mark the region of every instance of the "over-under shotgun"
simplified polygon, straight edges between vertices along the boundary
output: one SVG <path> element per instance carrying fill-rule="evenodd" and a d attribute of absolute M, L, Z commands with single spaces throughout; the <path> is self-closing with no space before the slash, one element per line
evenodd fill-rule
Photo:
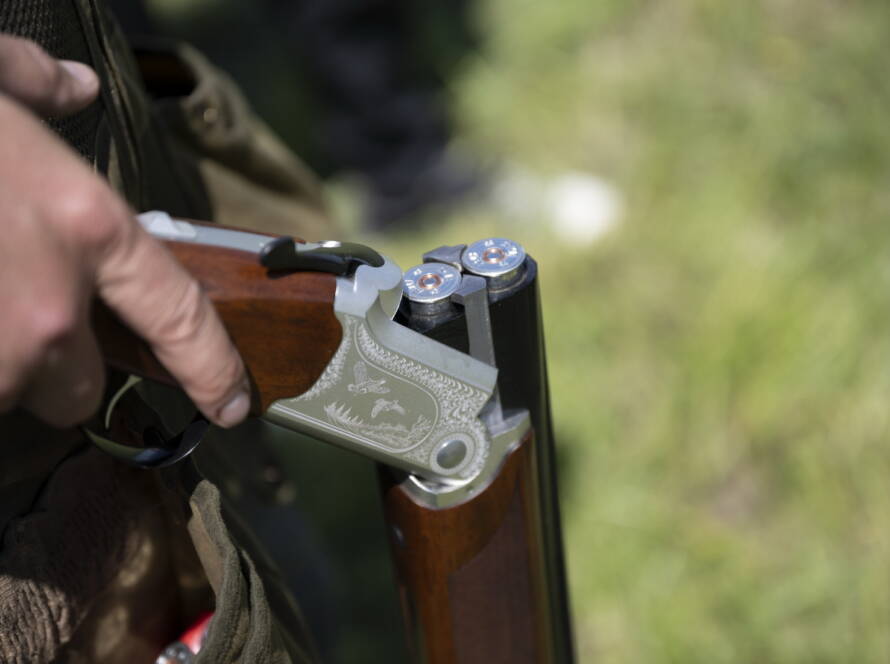
<path fill-rule="evenodd" d="M 310 243 L 169 218 L 164 212 L 140 214 L 141 224 L 165 244 L 206 290 L 246 363 L 253 386 L 252 414 L 375 459 L 381 466 L 381 486 L 413 660 L 433 664 L 531 663 L 570 664 L 574 660 L 565 581 L 536 266 L 518 244 L 493 238 L 469 246 L 443 247 L 426 255 L 422 264 L 404 273 L 389 259 L 364 246 L 338 243 Z M 95 306 L 94 324 L 108 364 L 134 375 L 166 383 L 173 381 L 148 348 L 102 306 Z M 90 433 L 95 443 L 117 456 L 145 466 L 169 465 L 196 446 L 207 424 L 199 419 L 177 436 L 146 436 L 145 448 L 127 447 L 100 433 Z"/>

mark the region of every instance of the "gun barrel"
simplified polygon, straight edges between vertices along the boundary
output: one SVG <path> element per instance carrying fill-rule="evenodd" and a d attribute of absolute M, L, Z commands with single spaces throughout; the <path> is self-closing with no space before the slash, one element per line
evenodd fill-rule
<path fill-rule="evenodd" d="M 467 504 L 442 510 L 440 515 L 413 502 L 411 484 L 384 482 L 384 500 L 393 531 L 393 550 L 401 580 L 406 614 L 415 627 L 409 635 L 420 661 L 468 663 L 498 661 L 569 664 L 575 660 L 562 541 L 555 460 L 536 262 L 523 254 L 523 264 L 510 283 L 489 279 L 489 312 L 495 359 L 499 370 L 498 389 L 504 412 L 528 411 L 532 430 L 507 460 L 486 491 Z M 466 353 L 472 348 L 464 306 L 438 307 L 433 311 L 403 306 L 399 318 L 405 325 Z M 460 246 L 438 248 L 426 256 L 455 265 L 460 259 Z M 498 657 L 482 658 L 490 646 L 500 648 Z M 474 552 L 467 548 L 467 532 L 478 544 Z M 409 535 L 419 527 L 423 535 L 419 538 Z M 449 652 L 451 658 L 441 658 L 440 652 Z"/>

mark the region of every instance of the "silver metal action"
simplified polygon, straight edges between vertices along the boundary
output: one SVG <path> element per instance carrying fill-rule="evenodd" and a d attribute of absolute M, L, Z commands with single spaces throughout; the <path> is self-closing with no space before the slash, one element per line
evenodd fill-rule
<path fill-rule="evenodd" d="M 402 272 L 388 258 L 382 267 L 361 266 L 352 278 L 338 278 L 334 308 L 343 328 L 343 341 L 331 362 L 313 387 L 301 396 L 272 403 L 265 417 L 286 427 L 304 431 L 377 460 L 437 482 L 461 483 L 477 476 L 484 466 L 489 452 L 488 434 L 478 415 L 495 390 L 497 369 L 392 321 L 402 294 Z M 453 453 L 443 454 L 443 448 L 454 449 L 453 440 L 461 441 L 467 450 L 458 463 L 452 465 Z"/>
<path fill-rule="evenodd" d="M 489 238 L 475 242 L 467 247 L 464 251 L 461 258 L 464 269 L 469 273 L 488 278 L 490 289 L 495 290 L 505 287 L 516 280 L 521 275 L 526 255 L 525 251 L 521 245 L 508 239 L 500 238 Z"/>
<path fill-rule="evenodd" d="M 478 276 L 468 275 L 463 278 L 459 289 L 453 294 L 452 299 L 464 307 L 467 326 L 470 355 L 475 358 L 493 367 L 497 367 L 488 306 L 488 296 L 486 280 Z"/>
<path fill-rule="evenodd" d="M 485 279 L 472 275 L 465 275 L 461 285 L 451 298 L 463 306 L 467 328 L 470 356 L 492 366 L 497 367 L 489 309 L 487 284 Z M 491 431 L 503 424 L 503 416 L 498 388 L 497 386 L 480 416 L 487 428 Z"/>
<path fill-rule="evenodd" d="M 460 245 L 446 246 L 439 247 L 423 254 L 422 258 L 425 263 L 445 263 L 451 265 L 460 271 L 463 271 L 462 256 L 466 247 L 465 243 Z"/>
<path fill-rule="evenodd" d="M 451 261 L 419 265 L 404 275 L 396 264 L 384 257 L 382 265 L 361 264 L 350 276 L 337 276 L 334 309 L 343 331 L 340 347 L 316 383 L 305 394 L 273 402 L 263 417 L 289 429 L 298 430 L 409 473 L 407 483 L 416 499 L 431 506 L 444 507 L 463 502 L 487 487 L 511 449 L 517 446 L 530 425 L 527 411 L 502 413 L 496 387 L 497 376 L 488 310 L 487 288 L 521 274 L 524 249 L 509 240 L 494 238 L 470 245 L 462 254 L 464 269 L 487 279 L 462 274 L 454 264 L 463 246 L 449 248 L 440 256 Z M 462 353 L 393 321 L 404 291 L 414 301 L 424 304 L 455 301 L 464 305 L 472 354 Z M 266 245 L 282 239 L 242 231 L 191 224 L 154 211 L 138 218 L 149 233 L 162 238 L 228 248 L 260 254 Z M 319 243 L 296 244 L 296 253 L 325 246 Z"/>
<path fill-rule="evenodd" d="M 200 224 L 195 224 L 170 217 L 165 211 L 150 211 L 137 215 L 137 219 L 148 233 L 161 239 L 221 247 L 258 254 L 266 245 L 280 238 L 267 235 Z M 323 248 L 327 249 L 339 247 L 343 244 L 334 240 L 323 242 L 293 242 L 296 253 L 301 254 Z"/>

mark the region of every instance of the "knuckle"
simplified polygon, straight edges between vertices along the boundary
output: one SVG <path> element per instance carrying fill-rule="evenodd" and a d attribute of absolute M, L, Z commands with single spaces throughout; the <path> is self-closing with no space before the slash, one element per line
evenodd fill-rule
<path fill-rule="evenodd" d="M 34 371 L 24 387 L 20 405 L 51 425 L 64 428 L 83 422 L 95 413 L 99 406 L 104 392 L 105 373 L 99 352 L 93 340 L 81 329 L 71 341 L 54 350 L 50 359 Z"/>
<path fill-rule="evenodd" d="M 44 352 L 49 348 L 62 343 L 73 335 L 78 323 L 78 313 L 73 301 L 61 297 L 53 300 L 49 300 L 31 309 L 27 326 L 29 343 L 40 353 Z"/>
<path fill-rule="evenodd" d="M 220 351 L 220 338 L 215 332 L 212 325 L 212 310 L 199 284 L 191 279 L 184 286 L 179 296 L 169 301 L 167 310 L 161 319 L 156 337 L 163 346 L 174 351 L 181 360 L 179 368 L 185 370 L 183 385 L 195 401 L 210 406 L 226 398 L 243 377 L 242 363 L 235 352 Z"/>
<path fill-rule="evenodd" d="M 197 342 L 205 326 L 206 308 L 202 306 L 203 293 L 198 283 L 189 278 L 182 286 L 177 294 L 166 301 L 164 310 L 157 319 L 156 337 L 163 346 L 174 346 L 191 345 Z"/>
<path fill-rule="evenodd" d="M 99 407 L 104 394 L 105 382 L 105 374 L 103 365 L 97 361 L 97 363 L 89 369 L 75 387 L 74 392 L 75 399 L 80 408 L 82 415 L 79 420 L 85 419 L 94 413 Z"/>
<path fill-rule="evenodd" d="M 117 201 L 101 182 L 93 182 L 91 178 L 85 182 L 81 181 L 61 194 L 56 201 L 56 218 L 79 244 L 91 247 L 102 247 L 112 242 L 121 230 L 120 216 Z"/>
<path fill-rule="evenodd" d="M 47 415 L 53 425 L 62 428 L 74 426 L 88 420 L 99 408 L 103 394 L 104 381 L 91 381 L 89 388 L 77 390 L 77 395 L 63 410 L 59 410 Z"/>

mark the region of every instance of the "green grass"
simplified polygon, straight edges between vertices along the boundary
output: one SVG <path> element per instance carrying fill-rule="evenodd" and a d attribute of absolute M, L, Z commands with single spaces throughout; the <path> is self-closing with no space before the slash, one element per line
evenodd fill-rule
<path fill-rule="evenodd" d="M 497 155 L 543 176 L 567 170 L 590 171 L 616 184 L 625 198 L 624 224 L 589 249 L 555 243 L 546 218 L 524 223 L 484 206 L 456 215 L 441 230 L 381 242 L 406 267 L 430 246 L 502 233 L 523 242 L 541 265 L 555 417 L 565 472 L 562 479 L 572 597 L 581 660 L 604 662 L 887 662 L 890 658 L 890 245 L 890 79 L 887 69 L 890 6 L 883 2 L 775 0 L 750 2 L 603 0 L 489 0 L 478 5 L 488 44 L 465 68 L 453 91 L 463 138 L 479 153 Z"/>

